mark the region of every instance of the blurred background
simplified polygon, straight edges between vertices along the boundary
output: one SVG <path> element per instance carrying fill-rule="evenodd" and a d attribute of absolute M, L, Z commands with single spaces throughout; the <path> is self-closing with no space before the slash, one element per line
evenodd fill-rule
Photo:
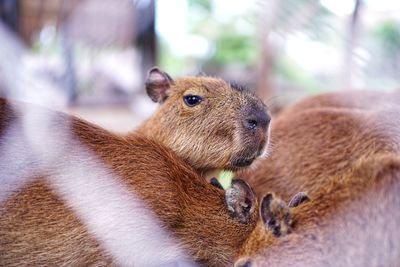
<path fill-rule="evenodd" d="M 274 112 L 278 112 L 282 107 L 306 95 L 336 90 L 362 89 L 377 90 L 394 90 L 400 83 L 400 1 L 384 0 L 255 0 L 242 1 L 221 0 L 4 0 L 0 0 L 0 95 L 50 106 L 54 108 L 66 110 L 113 130 L 123 132 L 133 129 L 156 108 L 147 97 L 144 88 L 144 82 L 148 69 L 156 64 L 173 77 L 203 73 L 241 83 L 257 91 Z"/>

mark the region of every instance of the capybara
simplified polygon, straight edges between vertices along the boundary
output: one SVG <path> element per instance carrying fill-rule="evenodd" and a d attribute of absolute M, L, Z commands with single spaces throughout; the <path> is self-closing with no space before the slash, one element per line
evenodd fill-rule
<path fill-rule="evenodd" d="M 272 123 L 272 150 L 268 161 L 264 160 L 255 163 L 255 168 L 243 174 L 259 193 L 273 191 L 287 200 L 296 192 L 305 191 L 310 198 L 308 202 L 290 211 L 295 224 L 291 234 L 277 240 L 268 230 L 265 218 L 261 221 L 244 246 L 236 266 L 400 266 L 400 233 L 396 224 L 400 217 L 399 209 L 400 199 L 398 193 L 400 189 L 400 109 L 394 93 L 384 94 L 380 93 L 357 94 L 351 91 L 346 98 L 346 93 L 330 94 L 308 98 L 281 112 Z M 265 197 L 261 202 L 261 218 L 269 213 L 262 205 L 269 200 Z M 377 103 L 367 104 L 375 98 Z"/>
<path fill-rule="evenodd" d="M 0 195 L 0 266 L 152 266 L 200 263 L 211 266 L 231 265 L 240 247 L 253 229 L 259 216 L 256 198 L 250 187 L 242 180 L 234 180 L 232 187 L 225 192 L 210 184 L 194 169 L 166 146 L 139 133 L 126 136 L 119 136 L 78 118 L 61 113 L 19 103 L 10 104 L 0 99 L 0 177 L 2 184 Z"/>

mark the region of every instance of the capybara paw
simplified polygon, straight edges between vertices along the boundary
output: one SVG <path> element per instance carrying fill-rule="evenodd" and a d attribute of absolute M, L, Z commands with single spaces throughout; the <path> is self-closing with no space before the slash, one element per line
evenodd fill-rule
<path fill-rule="evenodd" d="M 210 179 L 210 184 L 220 189 L 224 190 L 223 186 L 221 184 L 218 180 L 217 178 L 213 177 Z"/>
<path fill-rule="evenodd" d="M 236 178 L 232 180 L 232 186 L 225 191 L 225 198 L 229 212 L 231 213 L 231 216 L 237 219 L 243 223 L 248 223 L 250 220 L 254 212 L 256 204 L 256 199 L 255 194 L 251 187 L 244 181 Z"/>
<path fill-rule="evenodd" d="M 290 201 L 288 205 L 291 208 L 299 206 L 299 205 L 309 201 L 310 199 L 307 194 L 306 192 L 300 192 L 296 194 L 295 194 Z"/>
<path fill-rule="evenodd" d="M 267 230 L 270 231 L 277 237 L 283 236 L 291 232 L 293 223 L 292 216 L 289 208 L 287 204 L 282 200 L 276 197 L 275 197 L 273 193 L 267 193 L 262 199 L 260 207 L 260 212 L 262 220 Z"/>

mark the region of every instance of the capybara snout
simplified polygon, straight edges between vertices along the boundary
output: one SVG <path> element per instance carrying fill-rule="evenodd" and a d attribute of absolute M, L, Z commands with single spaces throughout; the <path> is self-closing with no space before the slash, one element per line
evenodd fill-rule
<path fill-rule="evenodd" d="M 244 128 L 248 130 L 257 131 L 259 130 L 264 132 L 267 130 L 271 120 L 271 118 L 267 112 L 265 106 L 261 103 L 256 103 L 259 101 L 255 100 L 253 101 L 256 102 L 250 106 L 252 107 L 245 107 L 245 110 L 243 111 L 244 115 L 243 124 Z"/>
<path fill-rule="evenodd" d="M 242 144 L 241 149 L 231 155 L 230 162 L 232 169 L 237 169 L 249 166 L 256 158 L 260 156 L 266 151 L 269 138 L 269 127 L 271 118 L 266 109 L 266 107 L 259 99 L 252 99 L 251 103 L 245 103 L 239 116 L 242 116 L 242 125 L 238 130 Z"/>

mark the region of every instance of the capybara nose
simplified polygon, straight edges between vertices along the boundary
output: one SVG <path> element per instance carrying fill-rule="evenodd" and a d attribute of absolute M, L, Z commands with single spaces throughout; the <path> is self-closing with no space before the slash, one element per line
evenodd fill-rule
<path fill-rule="evenodd" d="M 258 110 L 254 112 L 253 112 L 246 118 L 245 118 L 243 123 L 245 128 L 249 130 L 254 130 L 260 128 L 264 129 L 265 131 L 268 127 L 271 120 L 271 118 L 268 114 L 268 113 L 263 110 Z"/>

